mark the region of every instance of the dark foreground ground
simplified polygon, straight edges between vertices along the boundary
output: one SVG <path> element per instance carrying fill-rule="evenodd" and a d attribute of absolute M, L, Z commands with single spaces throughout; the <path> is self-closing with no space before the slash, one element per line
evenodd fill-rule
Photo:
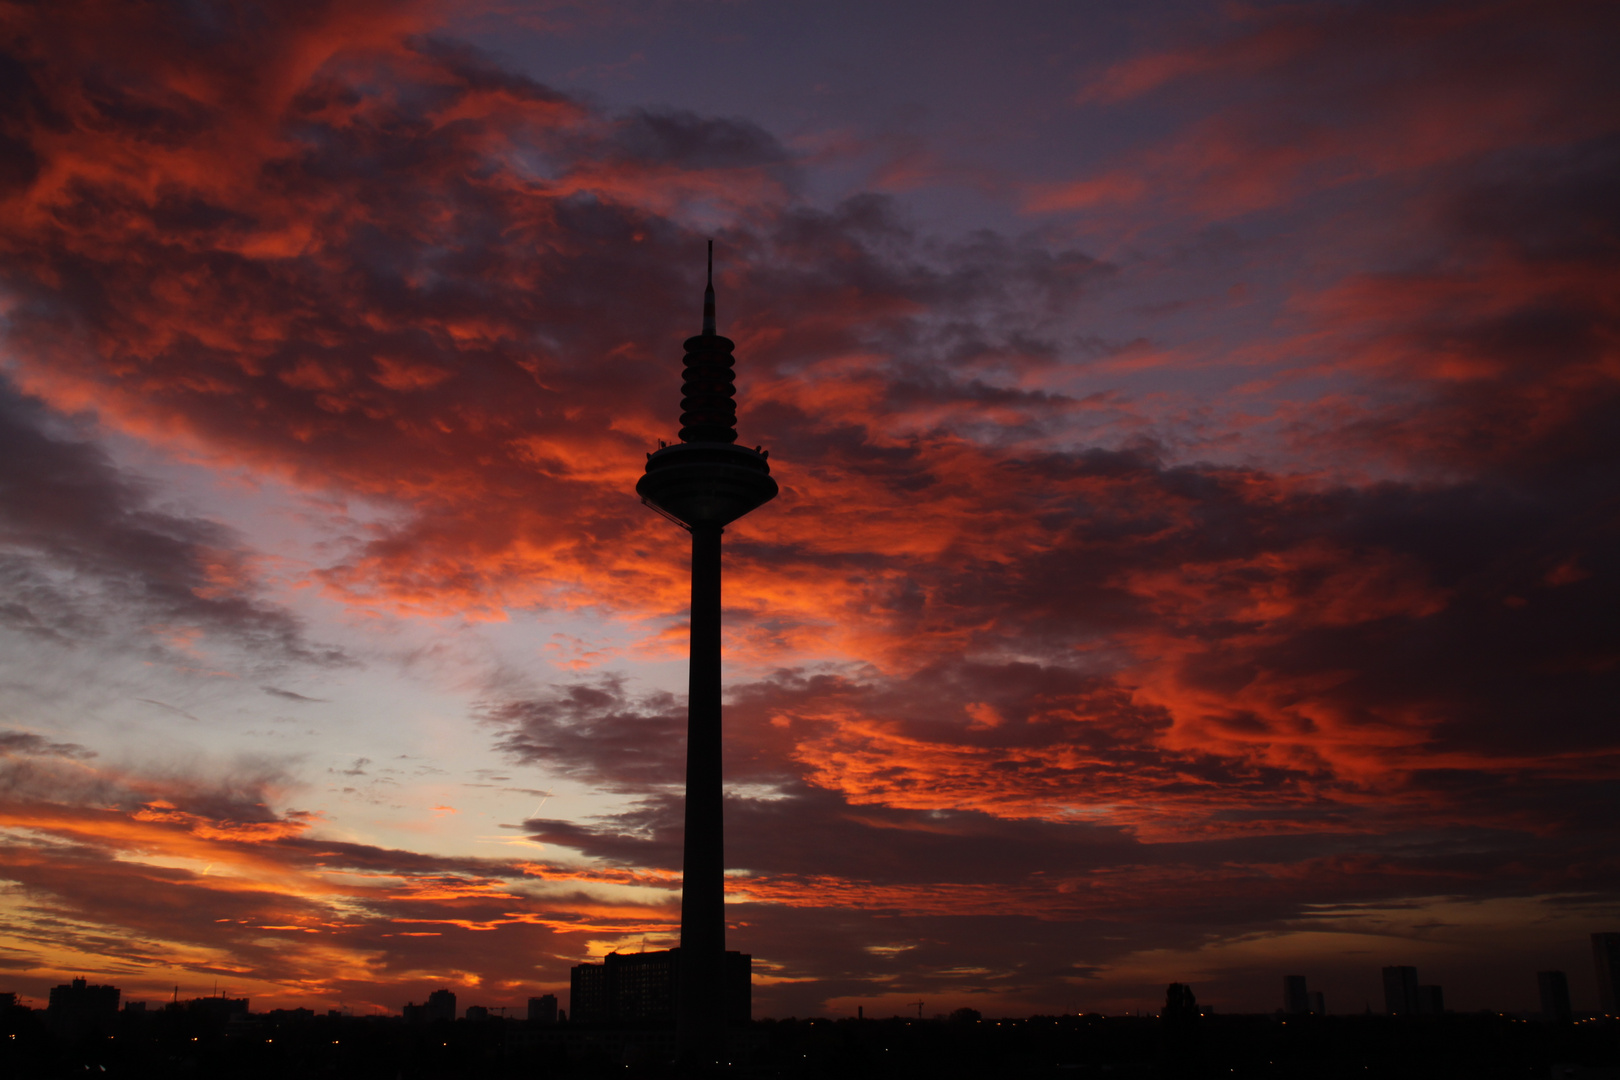
<path fill-rule="evenodd" d="M 1620 1080 L 1620 1020 L 1547 1025 L 1491 1014 L 1461 1014 L 1405 1020 L 1374 1016 L 1276 1018 L 1269 1016 L 1205 1016 L 1181 1030 L 1155 1018 L 1085 1016 L 1039 1017 L 1016 1021 L 814 1020 L 761 1021 L 733 1033 L 732 1066 L 717 1075 L 740 1078 L 910 1078 L 939 1080 L 1107 1077 L 1430 1078 L 1552 1078 Z M 627 1078 L 674 1076 L 664 1031 L 620 1032 L 499 1020 L 408 1025 L 397 1019 L 329 1017 L 219 1019 L 178 1012 L 120 1016 L 111 1028 L 70 1038 L 52 1034 L 42 1013 L 18 1011 L 7 1016 L 0 1034 L 0 1079 L 89 1077 L 393 1080 Z"/>

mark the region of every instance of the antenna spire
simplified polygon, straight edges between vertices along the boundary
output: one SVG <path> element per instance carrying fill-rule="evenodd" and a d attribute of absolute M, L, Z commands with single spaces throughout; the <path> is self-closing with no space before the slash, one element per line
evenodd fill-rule
<path fill-rule="evenodd" d="M 715 296 L 713 286 L 713 239 L 708 241 L 708 268 L 707 283 L 704 296 L 702 334 L 706 336 L 716 335 L 715 305 Z"/>

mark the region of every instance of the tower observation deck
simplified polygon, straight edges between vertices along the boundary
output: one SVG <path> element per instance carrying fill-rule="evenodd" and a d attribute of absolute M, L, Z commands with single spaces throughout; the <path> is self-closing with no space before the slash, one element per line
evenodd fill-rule
<path fill-rule="evenodd" d="M 737 446 L 733 341 L 716 333 L 712 240 L 701 333 L 685 340 L 680 441 L 650 453 L 636 491 L 644 503 L 690 532 L 692 543 L 688 742 L 687 746 L 680 960 L 677 976 L 677 1043 L 682 1061 L 699 1069 L 720 1059 L 728 1010 L 726 1003 L 721 705 L 721 538 L 724 527 L 777 496 L 778 486 L 769 474 L 768 453 Z"/>

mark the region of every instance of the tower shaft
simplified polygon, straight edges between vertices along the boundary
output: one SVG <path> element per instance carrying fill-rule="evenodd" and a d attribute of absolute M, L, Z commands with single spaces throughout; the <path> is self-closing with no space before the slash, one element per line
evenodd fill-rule
<path fill-rule="evenodd" d="M 725 944 L 721 703 L 721 528 L 715 527 L 692 528 L 689 703 L 684 830 L 683 879 L 678 1019 L 679 1041 L 688 1056 L 710 1058 L 719 1051 L 723 1039 Z"/>
<path fill-rule="evenodd" d="M 689 698 L 680 955 L 677 979 L 677 1038 L 682 1062 L 700 1072 L 720 1060 L 724 1050 L 726 1021 L 732 1006 L 746 1018 L 746 998 L 728 1004 L 725 942 L 721 698 L 721 535 L 724 527 L 774 498 L 779 488 L 770 475 L 768 452 L 737 446 L 733 342 L 715 332 L 711 242 L 710 279 L 704 295 L 702 333 L 685 340 L 680 442 L 649 453 L 645 470 L 635 489 L 645 503 L 689 531 L 692 538 Z M 741 992 L 747 994 L 746 969 Z"/>

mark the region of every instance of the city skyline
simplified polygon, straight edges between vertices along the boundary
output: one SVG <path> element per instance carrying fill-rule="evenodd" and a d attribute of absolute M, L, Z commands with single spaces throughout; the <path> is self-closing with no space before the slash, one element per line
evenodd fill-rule
<path fill-rule="evenodd" d="M 566 1000 L 553 993 L 526 997 L 522 1018 L 543 1024 L 572 1023 L 590 1026 L 675 1028 L 679 947 L 672 950 L 616 952 L 571 968 Z M 1556 969 L 1535 972 L 1539 1009 L 1518 1011 L 1518 1015 L 1566 1025 L 1578 1017 L 1614 1017 L 1613 996 L 1620 988 L 1620 975 L 1610 966 L 1608 954 L 1620 933 L 1598 932 L 1590 935 L 1599 994 L 1595 1008 L 1574 1008 L 1569 997 L 1567 973 Z M 1415 967 L 1398 965 L 1381 968 L 1382 1008 L 1376 1011 L 1370 999 L 1358 1009 L 1340 1009 L 1336 1015 L 1368 1013 L 1410 1018 L 1457 1012 L 1443 1005 L 1440 985 L 1419 983 Z M 446 986 L 427 993 L 425 1003 L 406 1002 L 394 1016 L 416 1023 L 459 1019 L 488 1019 L 493 1012 L 505 1020 L 512 1007 L 471 1000 L 458 1008 L 458 995 Z M 79 1010 L 89 1006 L 110 1015 L 118 1010 L 122 989 L 115 986 L 89 986 L 83 975 L 50 990 L 50 1012 L 71 1001 Z M 1280 1019 L 1303 1014 L 1334 1015 L 1325 1005 L 1323 992 L 1309 989 L 1307 975 L 1283 975 L 1280 1005 L 1271 1011 Z M 727 979 L 741 989 L 728 1006 L 734 1014 L 731 1024 L 745 1027 L 750 1018 L 748 975 L 752 957 L 734 950 L 726 952 Z M 248 1016 L 248 998 L 234 998 L 217 985 L 211 995 L 181 1001 L 177 985 L 170 1003 L 174 1008 L 219 1005 Z M 29 1004 L 14 992 L 0 991 L 0 1008 Z M 122 1007 L 144 1012 L 152 1002 L 126 999 Z M 920 1021 L 923 1002 L 912 1002 Z M 855 1018 L 865 1018 L 865 1007 L 856 1007 Z M 935 1012 L 933 1020 L 948 1019 L 947 1014 Z M 332 1009 L 332 1015 L 355 1015 Z"/>
<path fill-rule="evenodd" d="M 223 987 L 254 1004 L 392 1014 L 442 988 L 488 1008 L 566 993 L 573 966 L 677 944 L 689 585 L 682 538 L 630 494 L 674 419 L 709 237 L 726 334 L 736 342 L 741 443 L 766 446 L 781 495 L 725 532 L 726 944 L 753 957 L 755 1017 L 976 1011 L 990 1016 L 1158 1010 L 1174 982 L 1220 1013 L 1272 1012 L 1290 974 L 1339 1014 L 1384 1002 L 1383 968 L 1414 967 L 1452 1010 L 1534 1011 L 1563 971 L 1575 1013 L 1597 1007 L 1594 935 L 1620 926 L 1616 869 L 1620 675 L 1620 243 L 1614 6 L 1572 2 L 940 4 L 924 22 L 897 5 L 620 0 L 588 5 L 460 0 L 245 0 L 0 6 L 0 969 L 31 1000 L 78 976 L 152 1002 Z"/>

